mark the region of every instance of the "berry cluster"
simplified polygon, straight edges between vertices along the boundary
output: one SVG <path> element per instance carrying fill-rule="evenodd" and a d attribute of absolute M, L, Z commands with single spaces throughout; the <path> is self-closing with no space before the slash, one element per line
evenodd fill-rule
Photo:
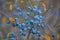
<path fill-rule="evenodd" d="M 32 37 L 33 37 L 37 36 L 39 40 L 40 35 L 41 37 L 40 30 L 36 29 L 37 27 L 44 28 L 44 24 L 39 21 L 41 20 L 45 20 L 45 17 L 39 14 L 43 13 L 41 12 L 43 11 L 39 10 L 37 6 L 33 6 L 33 8 L 29 7 L 28 8 L 29 10 L 35 12 L 35 13 L 33 13 L 34 15 L 31 19 L 29 17 L 30 13 L 28 12 L 24 13 L 21 8 L 17 8 L 17 11 L 21 13 L 18 15 L 22 15 L 22 17 L 26 15 L 24 14 L 28 15 L 24 18 L 25 20 L 25 22 L 23 23 L 19 23 L 18 20 L 20 18 L 12 18 L 16 21 L 14 22 L 9 21 L 11 20 L 7 20 L 7 24 L 12 24 L 13 27 L 15 27 L 15 26 L 19 28 L 20 30 L 19 31 L 19 35 L 22 36 L 26 36 L 29 30 L 30 30 L 30 33 Z M 11 36 L 12 38 L 10 38 L 10 40 L 14 40 L 14 38 L 13 38 L 15 36 L 14 32 L 11 32 Z M 37 15 L 34 14 L 36 13 L 37 13 Z M 32 16 L 32 15 L 31 14 L 31 16 Z"/>

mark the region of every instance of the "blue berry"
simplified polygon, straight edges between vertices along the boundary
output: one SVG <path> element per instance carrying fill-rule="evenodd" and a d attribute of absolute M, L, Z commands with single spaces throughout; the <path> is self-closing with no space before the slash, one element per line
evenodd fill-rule
<path fill-rule="evenodd" d="M 34 24 L 38 24 L 40 22 L 38 21 L 34 21 Z"/>
<path fill-rule="evenodd" d="M 7 24 L 10 24 L 10 22 L 11 21 L 7 20 Z"/>
<path fill-rule="evenodd" d="M 42 24 L 42 27 L 44 27 L 44 24 Z"/>
<path fill-rule="evenodd" d="M 12 37 L 15 37 L 16 36 L 14 32 L 12 32 L 10 33 Z"/>
<path fill-rule="evenodd" d="M 26 25 L 31 26 L 31 24 L 29 23 Z"/>
<path fill-rule="evenodd" d="M 28 29 L 26 28 L 24 28 L 24 31 Z"/>
<path fill-rule="evenodd" d="M 25 24 L 28 24 L 30 22 L 26 21 Z"/>
<path fill-rule="evenodd" d="M 42 25 L 39 23 L 36 25 L 40 27 Z"/>
<path fill-rule="evenodd" d="M 30 7 L 27 8 L 31 11 L 32 11 L 32 8 Z"/>
<path fill-rule="evenodd" d="M 33 9 L 34 12 L 38 11 L 36 10 L 38 9 Z"/>
<path fill-rule="evenodd" d="M 29 31 L 31 28 L 29 25 L 28 27 Z"/>
<path fill-rule="evenodd" d="M 20 36 L 25 36 L 26 35 L 21 28 L 19 32 Z"/>
<path fill-rule="evenodd" d="M 40 37 L 41 36 L 40 33 L 37 33 L 37 36 Z"/>
<path fill-rule="evenodd" d="M 26 34 L 24 34 L 22 29 L 21 28 L 19 32 L 20 36 L 24 36 Z"/>
<path fill-rule="evenodd" d="M 20 25 L 19 24 L 19 22 L 16 22 L 16 26 Z"/>
<path fill-rule="evenodd" d="M 40 31 L 38 29 L 37 32 L 38 33 L 40 34 Z"/>
<path fill-rule="evenodd" d="M 28 19 L 28 17 L 25 17 L 26 22 Z"/>
<path fill-rule="evenodd" d="M 10 40 L 16 40 L 14 38 L 10 38 Z"/>
<path fill-rule="evenodd" d="M 25 24 L 26 23 L 22 23 L 21 26 L 24 26 Z"/>
<path fill-rule="evenodd" d="M 19 33 L 22 33 L 24 31 L 21 29 L 20 28 Z"/>
<path fill-rule="evenodd" d="M 21 28 L 23 26 L 20 24 L 18 24 L 18 27 Z"/>
<path fill-rule="evenodd" d="M 20 12 L 19 15 L 22 16 L 22 12 Z"/>
<path fill-rule="evenodd" d="M 18 11 L 21 12 L 21 8 L 17 8 Z"/>
<path fill-rule="evenodd" d="M 32 7 L 35 9 L 39 8 L 35 5 L 35 6 Z"/>
<path fill-rule="evenodd" d="M 27 11 L 27 15 L 30 15 L 29 11 L 28 13 Z"/>
<path fill-rule="evenodd" d="M 15 21 L 19 20 L 17 19 L 19 18 L 14 18 Z"/>
<path fill-rule="evenodd" d="M 42 20 L 45 18 L 42 16 L 39 17 L 41 21 Z"/>
<path fill-rule="evenodd" d="M 34 19 L 39 20 L 39 16 L 37 14 L 35 17 L 34 15 Z"/>
<path fill-rule="evenodd" d="M 40 14 L 42 13 L 41 10 L 37 10 L 37 13 Z"/>
<path fill-rule="evenodd" d="M 32 28 L 32 33 L 36 33 L 36 29 Z"/>
<path fill-rule="evenodd" d="M 34 20 L 33 21 L 31 18 L 30 23 L 33 24 Z"/>
<path fill-rule="evenodd" d="M 24 32 L 21 34 L 24 36 L 26 36 L 26 33 Z"/>
<path fill-rule="evenodd" d="M 26 21 L 25 24 L 28 26 L 32 25 L 29 23 L 31 22 Z"/>

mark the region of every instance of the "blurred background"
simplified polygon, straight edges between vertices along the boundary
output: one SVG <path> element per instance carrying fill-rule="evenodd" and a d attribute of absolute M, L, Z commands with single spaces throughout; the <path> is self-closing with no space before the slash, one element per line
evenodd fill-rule
<path fill-rule="evenodd" d="M 18 17 L 22 20 L 19 21 L 24 22 L 25 22 L 24 18 L 22 18 L 18 16 L 19 15 L 17 11 L 16 10 L 17 7 L 19 7 L 24 11 L 28 11 L 27 7 L 29 6 L 34 7 L 32 6 L 37 5 L 39 9 L 43 10 L 42 11 L 42 15 L 45 16 L 47 21 L 46 20 L 46 24 L 48 24 L 46 28 L 45 26 L 45 32 L 49 35 L 54 34 L 55 35 L 54 39 L 51 38 L 50 40 L 60 40 L 60 0 L 23 0 L 23 2 L 20 1 L 22 0 L 0 0 L 0 40 L 6 40 L 4 39 L 8 38 L 7 35 L 8 33 L 13 31 L 14 32 L 17 34 L 17 38 L 19 38 L 16 40 L 25 40 L 26 37 L 22 39 L 21 37 L 20 39 L 20 35 L 19 37 L 18 32 L 19 28 L 15 27 L 11 27 L 11 25 L 6 24 L 6 19 L 7 21 L 8 17 L 14 17 L 12 18 Z M 30 16 L 29 16 L 30 18 L 32 17 Z M 16 15 L 14 14 L 18 14 Z M 29 12 L 30 12 L 30 11 L 29 10 Z M 8 40 L 9 39 L 7 39 L 7 40 Z"/>

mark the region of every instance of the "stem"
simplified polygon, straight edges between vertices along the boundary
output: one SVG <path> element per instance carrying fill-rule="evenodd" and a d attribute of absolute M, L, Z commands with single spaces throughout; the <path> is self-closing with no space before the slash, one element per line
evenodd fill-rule
<path fill-rule="evenodd" d="M 27 40 L 29 40 L 29 38 L 32 28 L 34 25 L 31 25 L 31 29 L 29 31 L 27 36 Z"/>

